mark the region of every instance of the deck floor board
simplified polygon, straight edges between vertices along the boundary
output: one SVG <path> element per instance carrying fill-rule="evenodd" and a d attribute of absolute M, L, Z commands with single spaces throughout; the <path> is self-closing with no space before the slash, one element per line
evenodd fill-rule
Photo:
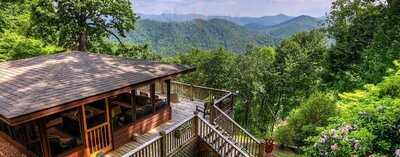
<path fill-rule="evenodd" d="M 173 103 L 171 104 L 172 112 L 172 119 L 169 121 L 155 128 L 144 134 L 138 136 L 135 141 L 130 142 L 118 148 L 117 148 L 110 152 L 105 155 L 107 157 L 120 157 L 134 149 L 153 139 L 158 137 L 160 132 L 163 130 L 166 130 L 175 126 L 179 123 L 183 121 L 193 114 L 196 109 L 197 104 L 198 105 L 202 105 L 204 104 L 198 101 L 191 101 L 184 99 L 177 103 Z"/>

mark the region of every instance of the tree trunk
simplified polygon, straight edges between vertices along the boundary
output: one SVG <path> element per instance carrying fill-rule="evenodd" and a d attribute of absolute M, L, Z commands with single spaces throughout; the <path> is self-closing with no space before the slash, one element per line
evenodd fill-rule
<path fill-rule="evenodd" d="M 87 51 L 87 36 L 85 31 L 81 31 L 81 34 L 80 32 L 79 36 L 78 51 Z"/>

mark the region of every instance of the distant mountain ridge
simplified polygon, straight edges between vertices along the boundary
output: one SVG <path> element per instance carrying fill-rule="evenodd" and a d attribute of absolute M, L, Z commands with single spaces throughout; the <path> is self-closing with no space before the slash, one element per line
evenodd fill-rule
<path fill-rule="evenodd" d="M 277 39 L 283 39 L 288 37 L 298 32 L 308 31 L 309 30 L 317 28 L 322 27 L 323 20 L 316 18 L 310 16 L 302 15 L 276 25 L 270 26 L 265 26 L 254 24 L 249 24 L 245 26 L 248 29 L 254 32 L 265 33 L 266 33 L 272 36 Z"/>
<path fill-rule="evenodd" d="M 258 46 L 275 45 L 284 39 L 298 32 L 306 31 L 321 27 L 321 19 L 303 15 L 304 16 L 292 17 L 281 14 L 276 16 L 267 16 L 258 18 L 246 17 L 210 16 L 206 16 L 194 14 L 181 15 L 173 14 L 151 15 L 138 15 L 143 17 L 136 22 L 136 29 L 128 34 L 124 40 L 129 43 L 142 44 L 147 44 L 157 53 L 165 55 L 169 55 L 187 51 L 193 48 L 206 49 L 224 48 L 230 51 L 237 53 L 244 52 L 249 45 Z"/>
<path fill-rule="evenodd" d="M 208 16 L 196 14 L 163 14 L 157 15 L 137 14 L 142 18 L 140 19 L 145 19 L 157 21 L 162 22 L 186 22 L 191 21 L 195 19 L 201 19 L 205 20 L 216 19 L 223 19 L 243 26 L 251 23 L 266 26 L 270 26 L 278 24 L 291 19 L 295 17 L 284 15 L 285 14 L 280 14 L 272 16 L 254 17 L 243 17 L 221 16 Z"/>
<path fill-rule="evenodd" d="M 145 44 L 149 44 L 151 48 L 159 54 L 168 55 L 187 51 L 193 48 L 207 49 L 224 48 L 230 51 L 238 53 L 242 52 L 250 45 L 256 46 L 265 45 L 273 45 L 276 41 L 268 35 L 251 32 L 244 27 L 223 19 L 212 19 L 208 20 L 196 19 L 195 20 L 184 22 L 162 22 L 151 20 L 139 20 L 137 23 L 136 30 L 129 33 L 125 39 L 125 42 Z"/>

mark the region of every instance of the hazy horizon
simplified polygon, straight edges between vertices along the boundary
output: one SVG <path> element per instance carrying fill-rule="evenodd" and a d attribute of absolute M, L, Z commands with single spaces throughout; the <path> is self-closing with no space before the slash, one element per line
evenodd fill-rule
<path fill-rule="evenodd" d="M 273 15 L 256 16 L 237 16 L 221 15 L 208 15 L 192 13 L 185 14 L 173 13 L 167 13 L 153 14 L 149 14 L 145 13 L 135 12 L 137 14 L 148 15 L 152 16 L 169 15 L 191 15 L 204 16 L 208 16 L 212 17 L 214 16 L 218 17 L 216 16 L 231 17 L 242 17 L 259 18 L 269 16 L 276 16 L 280 15 L 294 17 L 302 16 L 305 14 L 299 15 L 288 15 L 281 13 Z M 304 15 L 306 16 L 310 16 L 316 18 L 320 18 L 325 16 L 326 15 L 320 16 L 316 16 L 308 15 Z"/>
<path fill-rule="evenodd" d="M 306 15 L 314 17 L 320 17 L 325 16 L 329 9 L 333 0 L 135 0 L 133 1 L 134 12 L 141 14 L 153 15 L 170 14 L 178 14 L 180 15 L 195 14 L 207 16 L 221 16 L 244 17 L 253 17 L 274 16 L 279 14 L 283 14 L 289 16 L 295 16 Z"/>

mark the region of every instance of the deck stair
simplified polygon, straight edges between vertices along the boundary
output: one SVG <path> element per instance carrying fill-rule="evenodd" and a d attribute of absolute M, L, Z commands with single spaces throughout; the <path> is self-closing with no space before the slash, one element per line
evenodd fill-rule
<path fill-rule="evenodd" d="M 234 93 L 227 91 L 204 87 L 196 86 L 188 84 L 176 82 L 172 82 L 172 91 L 181 97 L 194 101 L 199 101 L 210 105 L 196 107 L 195 114 L 186 120 L 170 129 L 161 133 L 157 138 L 124 155 L 124 157 L 165 157 L 176 156 L 176 153 L 180 151 L 180 149 L 193 142 L 197 138 L 213 150 L 213 152 L 223 157 L 264 157 L 265 154 L 263 142 L 258 140 L 236 122 L 233 119 L 233 103 Z M 177 131 L 184 138 L 175 138 Z M 197 113 L 200 109 L 202 116 Z M 216 100 L 213 98 L 219 98 L 220 98 Z M 161 154 L 159 155 L 152 155 L 154 154 Z"/>
<path fill-rule="evenodd" d="M 249 155 L 238 147 L 230 140 L 219 131 L 214 126 L 209 123 L 204 119 L 200 117 L 198 117 L 199 121 L 198 129 L 198 136 L 206 143 L 216 152 L 221 156 L 226 157 L 250 157 L 250 155 Z"/>
<path fill-rule="evenodd" d="M 204 105 L 196 107 L 199 112 L 203 113 L 205 119 L 221 134 L 224 138 L 247 154 L 252 157 L 260 157 L 264 155 L 263 150 L 264 146 L 263 142 L 259 140 L 254 137 L 245 129 L 233 120 L 233 109 L 234 99 L 235 93 L 228 91 L 205 87 L 197 86 L 192 85 L 178 82 L 172 82 L 173 86 L 175 86 L 175 92 L 180 93 L 177 95 L 185 96 L 189 99 L 194 100 L 199 100 L 204 102 Z M 216 150 L 217 152 L 219 148 L 217 146 Z M 215 141 L 216 144 L 220 141 Z"/>

